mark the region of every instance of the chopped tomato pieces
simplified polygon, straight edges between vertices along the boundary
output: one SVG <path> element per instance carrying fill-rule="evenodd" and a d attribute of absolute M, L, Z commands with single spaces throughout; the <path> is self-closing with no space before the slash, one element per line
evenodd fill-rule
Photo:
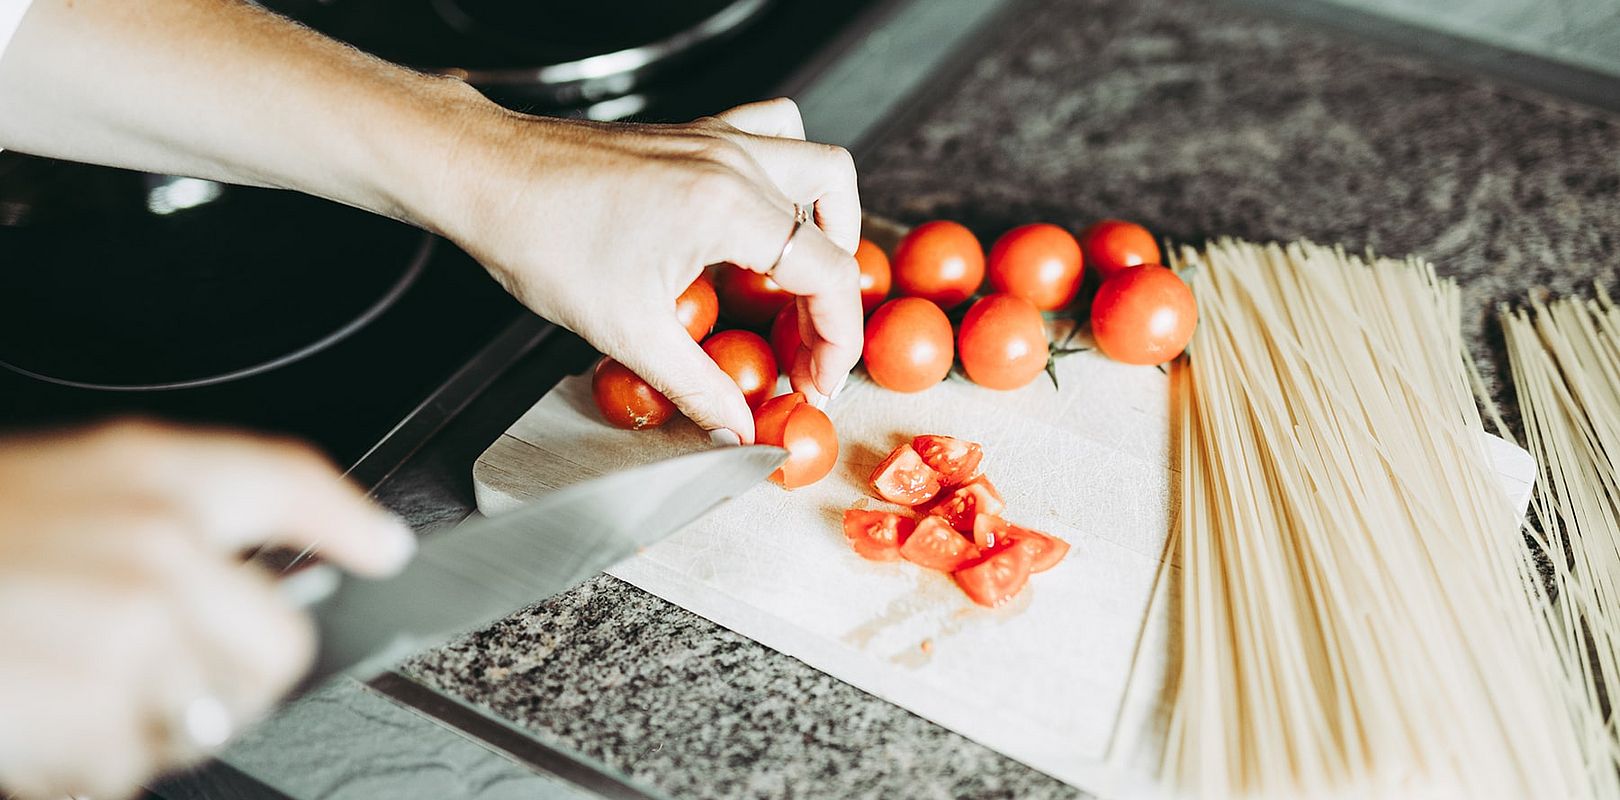
<path fill-rule="evenodd" d="M 911 447 L 920 455 L 923 462 L 940 474 L 942 486 L 953 486 L 965 483 L 976 476 L 982 457 L 982 448 L 979 444 L 947 436 L 937 435 L 921 435 L 913 439 Z"/>
<path fill-rule="evenodd" d="M 877 561 L 892 561 L 901 558 L 901 544 L 911 533 L 916 524 L 914 520 L 895 513 L 871 510 L 851 509 L 845 511 L 843 521 L 845 534 L 855 552 L 867 559 Z"/>
<path fill-rule="evenodd" d="M 1036 573 L 1045 571 L 1057 565 L 1068 553 L 1070 546 L 1066 541 L 1043 533 L 1015 526 L 1010 526 L 1009 538 L 1013 547 L 1027 550 L 1031 557 L 1031 572 Z"/>
<path fill-rule="evenodd" d="M 981 475 L 969 482 L 957 487 L 944 495 L 929 509 L 929 513 L 944 517 L 955 530 L 972 533 L 975 517 L 979 514 L 1000 514 L 1005 506 L 1003 499 L 987 478 Z"/>
<path fill-rule="evenodd" d="M 878 498 L 903 505 L 914 506 L 925 502 L 936 496 L 941 488 L 940 477 L 910 445 L 900 445 L 880 464 L 871 477 L 871 485 Z"/>
<path fill-rule="evenodd" d="M 980 605 L 992 607 L 999 605 L 1017 594 L 1027 583 L 1031 570 L 1031 560 L 1029 552 L 1023 548 L 1014 546 L 1005 548 L 984 558 L 977 563 L 954 572 L 953 577 L 958 585 L 971 600 Z"/>
<path fill-rule="evenodd" d="M 925 516 L 916 523 L 915 529 L 900 547 L 900 555 L 905 559 L 924 567 L 945 572 L 952 572 L 980 558 L 979 550 L 974 543 L 950 527 L 942 518 L 935 516 Z"/>

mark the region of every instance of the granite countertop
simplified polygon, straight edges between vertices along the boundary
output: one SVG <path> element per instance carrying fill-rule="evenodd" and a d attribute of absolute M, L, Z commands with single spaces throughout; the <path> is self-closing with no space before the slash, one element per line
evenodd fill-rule
<path fill-rule="evenodd" d="M 1567 293 L 1615 275 L 1620 201 L 1620 119 L 1538 94 L 1452 73 L 1446 68 L 1232 5 L 1182 0 L 1038 0 L 1022 8 L 951 85 L 940 87 L 917 115 L 861 154 L 863 202 L 869 210 L 910 221 L 946 216 L 964 221 L 988 241 L 1010 226 L 1041 219 L 1077 228 L 1105 215 L 1133 219 L 1179 241 L 1222 235 L 1264 239 L 1306 238 L 1429 258 L 1463 283 L 1466 332 L 1489 381 L 1507 370 L 1491 310 L 1537 286 Z M 1073 789 L 612 578 L 600 578 L 410 663 L 408 675 L 492 711 L 543 740 L 579 751 L 662 791 L 682 797 L 1069 797 Z"/>

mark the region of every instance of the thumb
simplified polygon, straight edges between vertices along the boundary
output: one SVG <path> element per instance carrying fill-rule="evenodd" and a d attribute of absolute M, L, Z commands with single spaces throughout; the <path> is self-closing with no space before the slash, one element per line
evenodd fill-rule
<path fill-rule="evenodd" d="M 639 342 L 634 348 L 608 353 L 664 395 L 698 426 L 710 432 L 728 431 L 735 435 L 739 443 L 752 443 L 754 438 L 753 416 L 739 387 L 670 315 L 670 319 L 653 322 L 625 340 Z M 726 438 L 721 434 L 715 437 L 717 442 Z"/>

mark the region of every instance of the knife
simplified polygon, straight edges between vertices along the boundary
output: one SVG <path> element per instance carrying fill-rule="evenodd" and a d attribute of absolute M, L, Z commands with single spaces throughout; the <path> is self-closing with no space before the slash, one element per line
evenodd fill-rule
<path fill-rule="evenodd" d="M 677 531 L 715 507 L 753 487 L 786 462 L 788 452 L 780 447 L 748 446 L 709 450 L 599 477 L 550 492 L 509 513 L 473 521 L 427 538 L 410 564 L 394 578 L 370 580 L 344 575 L 324 564 L 284 579 L 284 595 L 318 598 L 309 607 L 318 632 L 319 647 L 316 664 L 299 688 L 298 695 L 340 673 L 363 679 L 375 676 L 403 658 L 444 642 L 456 634 L 478 628 L 561 591 Z"/>

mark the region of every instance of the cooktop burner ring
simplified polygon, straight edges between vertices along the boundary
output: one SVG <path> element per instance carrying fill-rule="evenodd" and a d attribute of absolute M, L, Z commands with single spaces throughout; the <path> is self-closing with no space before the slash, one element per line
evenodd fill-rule
<path fill-rule="evenodd" d="M 111 392 L 157 392 L 199 388 L 232 382 L 269 372 L 307 359 L 347 339 L 364 328 L 394 305 L 422 275 L 436 247 L 438 237 L 423 232 L 419 245 L 406 268 L 396 280 L 381 296 L 352 319 L 325 335 L 308 344 L 285 354 L 245 367 L 199 378 L 144 384 L 121 384 L 80 381 L 43 374 L 0 359 L 0 367 L 28 378 L 70 388 Z"/>

